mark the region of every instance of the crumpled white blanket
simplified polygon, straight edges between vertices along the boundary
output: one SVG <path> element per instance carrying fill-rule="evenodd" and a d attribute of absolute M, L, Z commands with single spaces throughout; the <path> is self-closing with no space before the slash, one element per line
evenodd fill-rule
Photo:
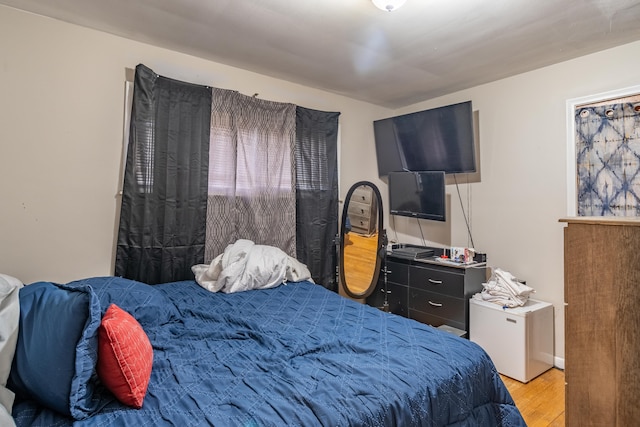
<path fill-rule="evenodd" d="M 306 265 L 291 257 L 279 248 L 266 245 L 257 245 L 252 240 L 240 239 L 234 243 L 227 246 L 223 253 L 219 255 L 209 264 L 200 264 L 192 266 L 192 270 L 199 285 L 213 292 L 221 291 L 227 293 L 239 292 L 254 289 L 265 289 L 275 287 L 287 281 L 295 282 L 305 280 L 311 280 L 311 275 Z"/>
<path fill-rule="evenodd" d="M 534 289 L 520 282 L 510 273 L 501 269 L 494 269 L 488 282 L 483 284 L 483 289 L 480 293 L 473 295 L 474 298 L 495 303 L 511 308 L 524 305 L 527 301 L 530 295 L 536 291 Z"/>

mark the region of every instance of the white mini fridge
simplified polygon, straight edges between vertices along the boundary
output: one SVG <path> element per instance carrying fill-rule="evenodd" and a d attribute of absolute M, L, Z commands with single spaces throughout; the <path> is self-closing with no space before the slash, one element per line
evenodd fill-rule
<path fill-rule="evenodd" d="M 469 301 L 469 339 L 478 344 L 487 352 L 493 361 L 499 373 L 524 383 L 528 382 L 553 366 L 554 356 L 553 349 L 554 345 L 553 304 L 536 300 L 529 299 L 524 306 L 515 308 L 504 308 L 497 304 L 472 298 Z"/>

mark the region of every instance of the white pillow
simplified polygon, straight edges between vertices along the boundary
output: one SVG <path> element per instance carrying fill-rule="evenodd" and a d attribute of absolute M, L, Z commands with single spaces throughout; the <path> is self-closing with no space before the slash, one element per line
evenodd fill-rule
<path fill-rule="evenodd" d="M 0 273 L 0 280 L 4 279 L 8 284 L 19 288 L 23 286 L 23 282 L 16 278 L 5 274 Z"/>
<path fill-rule="evenodd" d="M 10 415 L 14 399 L 14 394 L 5 387 L 11 368 L 12 362 L 15 352 L 18 334 L 20 308 L 19 301 L 19 290 L 23 285 L 21 281 L 8 275 L 0 274 L 0 404 Z"/>
<path fill-rule="evenodd" d="M 15 427 L 15 422 L 13 418 L 10 414 L 8 410 L 2 405 L 0 405 L 0 425 L 4 427 Z"/>

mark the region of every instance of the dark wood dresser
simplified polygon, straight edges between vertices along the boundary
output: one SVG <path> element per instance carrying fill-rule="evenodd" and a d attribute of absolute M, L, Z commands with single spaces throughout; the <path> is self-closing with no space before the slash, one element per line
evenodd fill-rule
<path fill-rule="evenodd" d="M 579 217 L 559 220 L 568 224 L 564 231 L 565 362 L 566 402 L 565 414 L 567 426 L 625 426 L 638 425 L 640 418 L 640 219 L 631 219 L 604 217 Z"/>
<path fill-rule="evenodd" d="M 486 278 L 486 268 L 484 264 L 478 264 L 469 266 L 461 265 L 451 265 L 429 260 L 413 260 L 396 256 L 392 253 L 387 256 L 388 282 L 387 287 L 389 307 L 390 312 L 422 322 L 437 327 L 443 325 L 447 325 L 468 333 L 469 329 L 469 307 L 468 300 L 474 294 L 482 290 L 482 284 Z M 384 276 L 381 272 L 378 285 L 374 293 L 366 300 L 369 305 L 380 307 L 384 300 Z"/>

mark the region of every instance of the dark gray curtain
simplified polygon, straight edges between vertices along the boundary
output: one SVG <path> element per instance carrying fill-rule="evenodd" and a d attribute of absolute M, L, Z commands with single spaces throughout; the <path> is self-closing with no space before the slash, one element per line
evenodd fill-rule
<path fill-rule="evenodd" d="M 211 101 L 211 88 L 178 81 L 159 76 L 143 65 L 138 65 L 136 69 L 129 141 L 125 173 L 115 267 L 115 275 L 153 284 L 194 278 L 189 267 L 204 261 Z"/>
<path fill-rule="evenodd" d="M 337 285 L 335 277 L 336 263 L 334 240 L 338 230 L 338 181 L 337 158 L 338 112 L 326 112 L 309 109 L 297 106 L 296 111 L 296 147 L 295 151 L 296 165 L 296 258 L 307 265 L 315 282 L 329 289 L 336 291 Z"/>

